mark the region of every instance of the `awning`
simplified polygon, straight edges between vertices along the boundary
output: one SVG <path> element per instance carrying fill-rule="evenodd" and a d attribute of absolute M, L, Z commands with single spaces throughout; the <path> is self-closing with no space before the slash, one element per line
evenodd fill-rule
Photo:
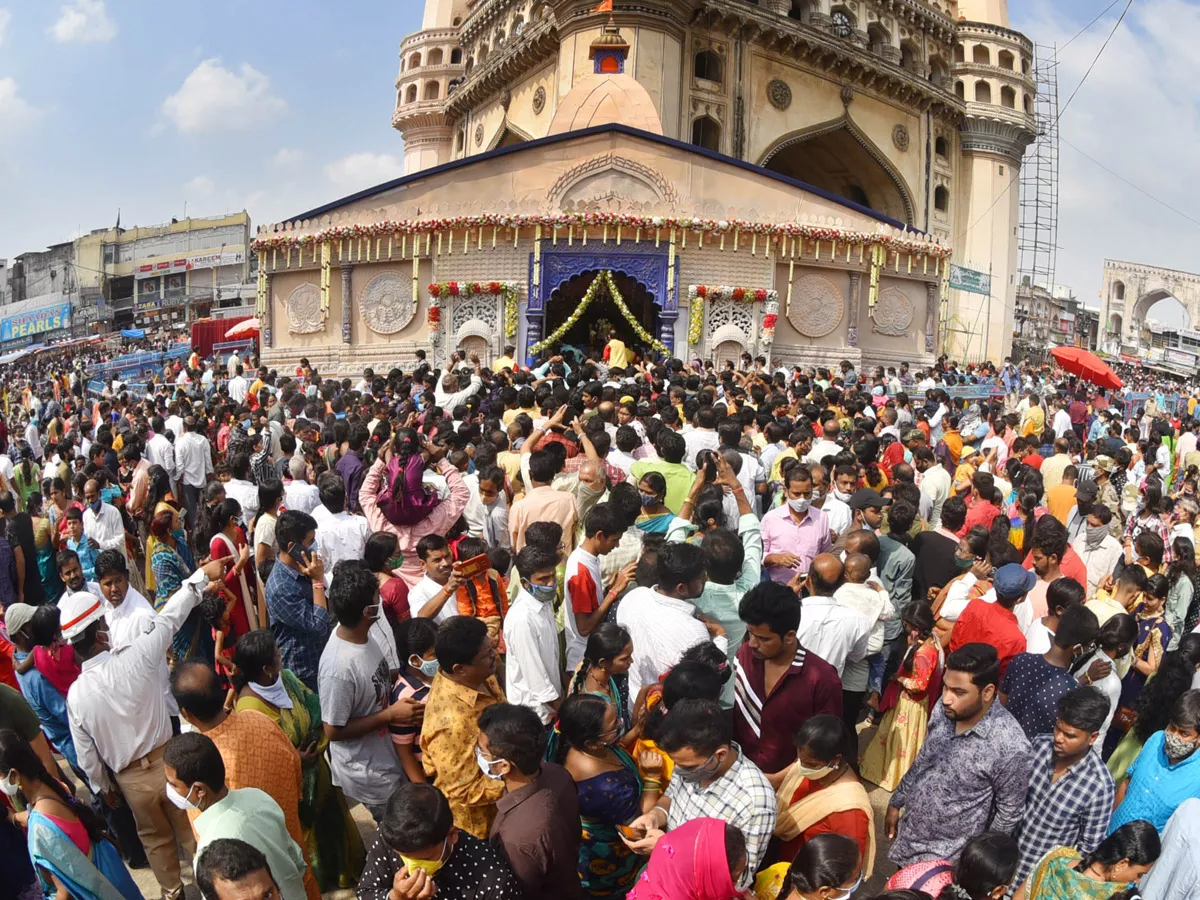
<path fill-rule="evenodd" d="M 0 364 L 7 364 L 21 359 L 41 348 L 42 344 L 29 346 L 0 356 Z"/>
<path fill-rule="evenodd" d="M 143 339 L 146 335 L 146 331 L 143 329 L 121 329 L 121 337 L 129 339 Z"/>

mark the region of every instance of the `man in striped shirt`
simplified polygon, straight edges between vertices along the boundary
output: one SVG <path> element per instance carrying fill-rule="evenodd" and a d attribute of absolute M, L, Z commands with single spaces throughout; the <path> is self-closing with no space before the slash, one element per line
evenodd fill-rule
<path fill-rule="evenodd" d="M 739 616 L 747 626 L 746 640 L 738 651 L 735 663 L 735 738 L 748 758 L 766 773 L 778 773 L 796 760 L 793 737 L 807 719 L 820 713 L 842 717 L 842 686 L 836 668 L 799 644 L 797 633 L 800 621 L 801 602 L 790 586 L 774 582 L 764 582 L 749 590 L 739 604 Z"/>

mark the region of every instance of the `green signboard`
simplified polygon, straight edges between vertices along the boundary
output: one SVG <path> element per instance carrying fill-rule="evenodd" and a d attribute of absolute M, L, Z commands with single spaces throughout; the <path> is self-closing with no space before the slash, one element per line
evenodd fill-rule
<path fill-rule="evenodd" d="M 987 296 L 991 294 L 990 282 L 991 276 L 985 273 L 952 264 L 950 270 L 950 287 L 968 292 L 980 294 Z"/>

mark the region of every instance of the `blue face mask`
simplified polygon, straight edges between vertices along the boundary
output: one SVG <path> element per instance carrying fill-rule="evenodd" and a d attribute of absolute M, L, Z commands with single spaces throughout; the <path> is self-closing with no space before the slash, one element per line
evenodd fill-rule
<path fill-rule="evenodd" d="M 425 660 L 414 655 L 409 658 L 409 665 L 418 670 L 427 678 L 433 678 L 436 674 L 438 670 L 438 663 L 436 659 Z"/>
<path fill-rule="evenodd" d="M 910 450 L 906 449 L 904 452 L 904 460 L 906 464 L 912 464 L 913 460 L 913 456 Z"/>
<path fill-rule="evenodd" d="M 536 585 L 528 582 L 524 582 L 525 588 L 535 600 L 544 603 L 552 602 L 555 598 L 557 593 L 557 582 L 550 585 Z"/>
<path fill-rule="evenodd" d="M 98 499 L 90 505 L 92 510 L 97 514 L 99 514 L 103 504 L 103 500 Z"/>
<path fill-rule="evenodd" d="M 657 495 L 652 494 L 640 493 L 640 499 L 642 507 L 648 507 L 653 505 L 658 501 Z"/>
<path fill-rule="evenodd" d="M 252 424 L 250 419 L 246 419 L 241 422 L 242 427 L 247 430 L 249 430 Z"/>

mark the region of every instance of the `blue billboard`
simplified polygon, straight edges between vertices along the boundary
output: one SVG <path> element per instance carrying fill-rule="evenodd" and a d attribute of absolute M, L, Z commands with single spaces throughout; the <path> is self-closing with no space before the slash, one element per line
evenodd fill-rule
<path fill-rule="evenodd" d="M 71 304 L 68 302 L 34 310 L 21 314 L 0 319 L 0 343 L 62 329 L 70 326 Z"/>

